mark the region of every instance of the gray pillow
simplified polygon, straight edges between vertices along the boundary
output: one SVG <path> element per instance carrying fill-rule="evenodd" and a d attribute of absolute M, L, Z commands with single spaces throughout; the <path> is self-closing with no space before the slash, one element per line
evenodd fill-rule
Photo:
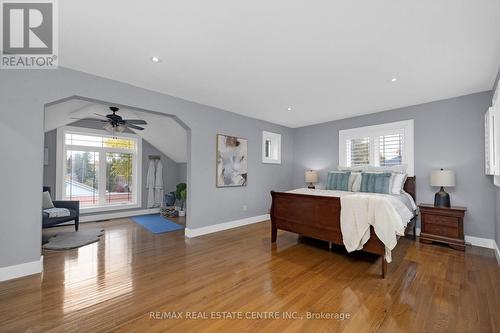
<path fill-rule="evenodd" d="M 391 173 L 367 173 L 363 172 L 362 174 L 361 187 L 360 191 L 363 192 L 375 193 L 379 193 L 390 194 L 390 187 Z"/>
<path fill-rule="evenodd" d="M 348 191 L 349 179 L 351 172 L 349 171 L 345 172 L 339 171 L 332 171 L 328 173 L 327 180 L 326 189 L 329 190 L 335 190 Z"/>
<path fill-rule="evenodd" d="M 42 199 L 42 208 L 43 210 L 52 208 L 56 208 L 54 206 L 49 192 L 43 192 Z"/>

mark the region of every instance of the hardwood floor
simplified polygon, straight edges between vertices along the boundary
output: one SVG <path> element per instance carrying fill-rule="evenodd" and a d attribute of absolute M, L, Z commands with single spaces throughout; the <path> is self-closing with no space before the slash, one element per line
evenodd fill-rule
<path fill-rule="evenodd" d="M 346 255 L 341 247 L 330 252 L 326 243 L 298 237 L 292 233 L 279 232 L 277 246 L 271 246 L 269 221 L 192 239 L 185 239 L 182 231 L 154 235 L 127 219 L 121 219 L 98 224 L 105 227 L 105 234 L 99 242 L 75 250 L 60 252 L 44 251 L 44 274 L 0 283 L 0 332 L 92 332 L 107 331 L 130 332 L 160 331 L 188 332 L 261 332 L 363 332 L 367 331 L 396 332 L 500 332 L 500 269 L 491 250 L 468 247 L 465 253 L 445 247 L 423 244 L 407 239 L 401 239 L 385 279 L 380 279 L 380 263 L 377 257 L 360 253 Z M 245 316 L 254 316 L 253 311 L 280 312 L 280 319 L 186 319 L 186 315 L 223 315 L 221 311 L 240 312 Z M 350 319 L 300 319 L 308 313 L 344 313 Z M 150 313 L 175 312 L 180 312 L 184 319 L 154 319 Z M 284 320 L 282 311 L 299 318 Z M 81 229 L 96 227 L 95 223 L 83 223 Z"/>

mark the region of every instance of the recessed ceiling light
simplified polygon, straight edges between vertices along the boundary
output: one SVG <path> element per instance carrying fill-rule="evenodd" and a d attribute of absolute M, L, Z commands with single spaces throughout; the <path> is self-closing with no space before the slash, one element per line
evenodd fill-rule
<path fill-rule="evenodd" d="M 292 111 L 292 108 L 290 107 L 287 108 L 288 111 Z"/>
<path fill-rule="evenodd" d="M 153 56 L 152 58 L 151 56 L 151 61 L 156 63 L 160 62 L 160 58 L 155 56 Z"/>
<path fill-rule="evenodd" d="M 396 82 L 397 80 L 397 78 L 395 77 L 391 79 L 391 82 Z"/>

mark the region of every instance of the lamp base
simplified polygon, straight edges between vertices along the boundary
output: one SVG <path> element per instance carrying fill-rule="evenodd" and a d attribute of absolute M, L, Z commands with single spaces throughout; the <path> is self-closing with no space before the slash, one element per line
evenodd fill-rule
<path fill-rule="evenodd" d="M 311 189 L 315 189 L 315 187 L 313 183 L 309 183 L 308 188 Z"/>
<path fill-rule="evenodd" d="M 450 197 L 448 193 L 446 192 L 445 191 L 443 187 L 441 187 L 439 191 L 435 194 L 434 206 L 437 207 L 445 207 L 449 208 L 451 206 L 450 203 Z"/>

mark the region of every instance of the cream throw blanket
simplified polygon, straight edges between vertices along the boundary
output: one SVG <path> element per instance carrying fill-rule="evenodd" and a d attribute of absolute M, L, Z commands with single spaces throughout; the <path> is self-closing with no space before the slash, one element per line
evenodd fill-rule
<path fill-rule="evenodd" d="M 412 214 L 407 208 L 395 207 L 400 205 L 405 206 L 401 202 L 389 196 L 369 194 L 356 194 L 341 197 L 341 217 L 340 221 L 344 244 L 348 252 L 362 249 L 364 244 L 370 239 L 370 226 L 373 226 L 377 236 L 385 246 L 385 258 L 388 263 L 392 261 L 391 252 L 397 244 L 398 236 L 403 236 L 406 224 L 411 220 Z M 404 212 L 402 214 L 397 212 Z"/>

